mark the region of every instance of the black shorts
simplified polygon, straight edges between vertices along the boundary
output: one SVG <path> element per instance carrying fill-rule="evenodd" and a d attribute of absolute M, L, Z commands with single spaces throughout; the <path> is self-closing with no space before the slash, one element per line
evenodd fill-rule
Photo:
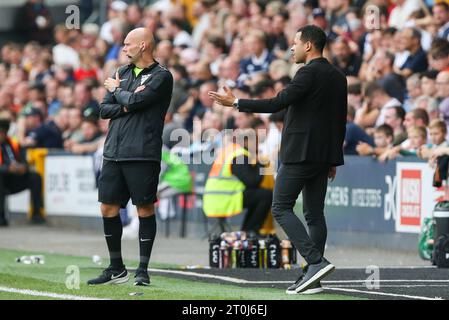
<path fill-rule="evenodd" d="M 120 205 L 123 209 L 126 205 L 131 197 L 133 205 L 141 205 L 152 204 L 157 201 L 157 190 L 159 179 L 160 169 L 160 163 L 152 161 L 113 161 L 103 160 L 103 166 L 99 177 L 98 186 L 98 199 L 100 203 Z"/>

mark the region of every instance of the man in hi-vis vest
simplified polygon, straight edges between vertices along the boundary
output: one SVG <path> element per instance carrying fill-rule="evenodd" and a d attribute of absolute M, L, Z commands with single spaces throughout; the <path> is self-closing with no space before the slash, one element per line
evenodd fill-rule
<path fill-rule="evenodd" d="M 0 119 L 0 227 L 5 227 L 9 225 L 4 213 L 6 195 L 20 192 L 26 189 L 30 189 L 32 206 L 32 211 L 31 222 L 36 223 L 41 223 L 46 222 L 41 215 L 41 211 L 43 207 L 42 190 L 42 180 L 39 174 L 33 171 L 30 171 L 26 161 L 26 156 L 24 150 L 19 146 L 18 142 L 7 135 L 9 129 L 10 121 L 6 119 Z"/>
<path fill-rule="evenodd" d="M 271 190 L 260 187 L 263 177 L 261 170 L 262 166 L 254 160 L 249 150 L 248 145 L 243 146 L 227 139 L 222 148 L 218 151 L 214 162 L 205 185 L 203 200 L 203 209 L 206 216 L 214 218 L 225 218 L 234 216 L 241 213 L 245 207 L 247 212 L 241 227 L 241 231 L 251 231 L 257 234 L 263 226 L 271 207 L 272 195 Z"/>

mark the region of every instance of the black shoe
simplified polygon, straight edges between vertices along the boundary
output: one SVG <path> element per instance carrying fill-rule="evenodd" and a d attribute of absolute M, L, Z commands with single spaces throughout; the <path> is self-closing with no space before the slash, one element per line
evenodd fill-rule
<path fill-rule="evenodd" d="M 135 277 L 134 286 L 149 286 L 150 284 L 150 278 L 147 271 L 143 269 L 137 269 L 136 272 Z"/>
<path fill-rule="evenodd" d="M 44 219 L 42 216 L 38 215 L 33 215 L 30 221 L 31 224 L 37 224 L 35 225 L 44 224 L 46 223 L 45 217 Z"/>
<path fill-rule="evenodd" d="M 122 269 L 116 270 L 112 269 L 111 265 L 110 267 L 106 268 L 100 276 L 94 279 L 88 280 L 87 283 L 89 285 L 113 284 L 119 284 L 126 283 L 129 279 L 129 275 L 124 265 Z"/>
<path fill-rule="evenodd" d="M 304 291 L 299 293 L 299 294 L 306 295 L 311 295 L 321 293 L 325 290 L 323 288 L 321 285 L 320 281 L 317 282 Z"/>
<path fill-rule="evenodd" d="M 320 290 L 317 285 L 321 279 L 330 274 L 336 268 L 331 263 L 324 258 L 318 263 L 308 265 L 307 272 L 303 275 L 301 275 L 297 281 L 285 291 L 287 294 L 291 294 L 304 293 L 308 290 L 314 290 L 310 292 L 316 293 Z"/>
<path fill-rule="evenodd" d="M 0 227 L 7 227 L 9 224 L 7 220 L 3 217 L 0 217 Z"/>

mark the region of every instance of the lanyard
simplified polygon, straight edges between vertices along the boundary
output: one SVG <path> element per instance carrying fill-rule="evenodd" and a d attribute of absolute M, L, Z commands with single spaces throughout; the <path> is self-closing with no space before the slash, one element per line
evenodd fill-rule
<path fill-rule="evenodd" d="M 10 145 L 9 144 L 5 144 L 5 150 L 11 162 L 12 163 L 16 162 L 15 156 L 12 150 Z"/>

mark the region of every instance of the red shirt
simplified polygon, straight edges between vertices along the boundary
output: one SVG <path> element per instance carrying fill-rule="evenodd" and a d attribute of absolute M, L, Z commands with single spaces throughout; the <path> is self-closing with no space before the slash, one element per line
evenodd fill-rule
<path fill-rule="evenodd" d="M 91 69 L 87 70 L 80 68 L 76 70 L 75 69 L 74 76 L 76 82 L 81 81 L 87 78 L 90 78 L 97 79 L 97 73 L 95 69 Z"/>

